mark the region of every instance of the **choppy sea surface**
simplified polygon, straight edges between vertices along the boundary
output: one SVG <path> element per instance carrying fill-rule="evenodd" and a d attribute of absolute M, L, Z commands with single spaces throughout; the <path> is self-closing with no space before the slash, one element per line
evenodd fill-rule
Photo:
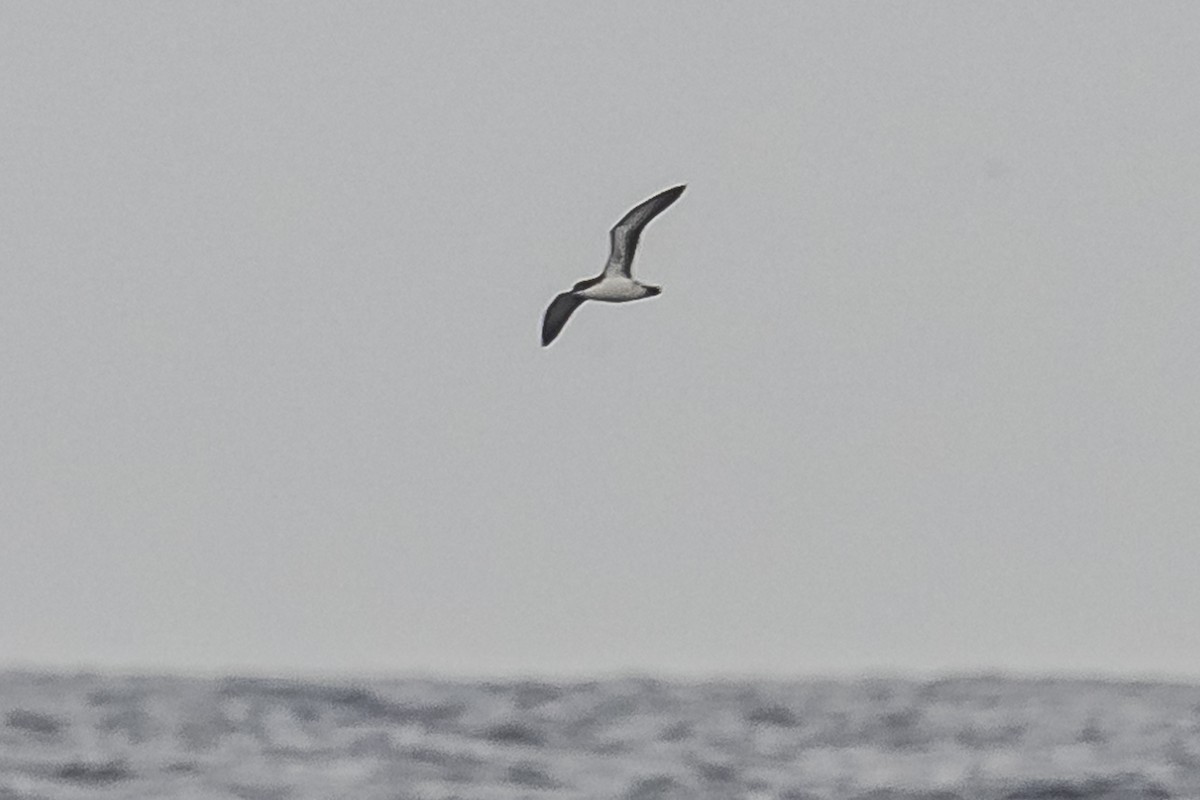
<path fill-rule="evenodd" d="M 47 798 L 189 798 L 411 800 L 551 798 L 840 800 L 1078 798 L 1200 798 L 1200 685 L 968 677 L 925 682 L 910 680 L 680 682 L 642 678 L 560 683 L 529 681 L 470 682 L 408 679 L 325 682 L 235 677 L 221 679 L 0 672 L 0 800 Z"/>

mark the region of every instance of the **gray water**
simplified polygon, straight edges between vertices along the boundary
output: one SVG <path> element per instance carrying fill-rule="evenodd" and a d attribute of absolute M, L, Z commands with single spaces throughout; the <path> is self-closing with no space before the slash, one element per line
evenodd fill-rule
<path fill-rule="evenodd" d="M 923 682 L 906 680 L 678 682 L 634 678 L 588 682 L 385 680 L 326 682 L 237 678 L 125 677 L 0 672 L 0 798 L 190 798 L 415 800 L 549 798 L 722 798 L 754 800 L 954 798 L 1200 798 L 1200 686 L 976 677 Z"/>

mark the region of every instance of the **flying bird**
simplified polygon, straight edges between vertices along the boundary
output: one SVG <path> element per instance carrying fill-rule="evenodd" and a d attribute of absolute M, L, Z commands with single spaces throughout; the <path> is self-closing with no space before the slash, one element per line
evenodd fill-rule
<path fill-rule="evenodd" d="M 596 277 L 578 282 L 572 289 L 555 297 L 545 312 L 542 331 L 542 346 L 548 345 L 558 336 L 571 314 L 586 300 L 609 302 L 627 302 L 661 294 L 661 287 L 643 284 L 631 277 L 632 263 L 641 232 L 650 221 L 679 198 L 687 186 L 679 185 L 664 191 L 634 207 L 610 231 L 611 248 L 609 258 L 604 270 Z"/>

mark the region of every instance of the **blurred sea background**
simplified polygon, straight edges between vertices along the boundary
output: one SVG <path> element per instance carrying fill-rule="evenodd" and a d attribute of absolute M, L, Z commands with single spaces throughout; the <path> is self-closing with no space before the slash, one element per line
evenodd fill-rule
<path fill-rule="evenodd" d="M 1016 678 L 990 674 L 936 679 L 741 680 L 677 681 L 638 676 L 587 681 L 398 679 L 324 680 L 235 677 L 135 676 L 0 671 L 0 800 L 107 798 L 442 800 L 514 800 L 518 798 L 728 798 L 798 800 L 857 798 L 864 800 L 1006 798 L 1200 798 L 1200 686 L 1159 682 Z"/>

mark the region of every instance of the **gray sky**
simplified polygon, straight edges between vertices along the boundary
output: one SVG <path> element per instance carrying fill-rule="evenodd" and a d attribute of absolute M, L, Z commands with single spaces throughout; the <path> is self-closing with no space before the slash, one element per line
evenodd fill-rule
<path fill-rule="evenodd" d="M 561 3 L 5 3 L 0 19 L 0 662 L 58 666 L 329 671 L 804 673 L 987 668 L 1200 674 L 1200 347 L 1196 347 L 1200 273 L 1200 8 L 1191 3 Z M 552 296 L 602 268 L 609 227 L 636 202 L 681 181 L 689 190 L 646 230 L 633 274 L 665 288 L 661 298 L 620 306 L 585 304 L 550 349 L 539 347 L 540 316 Z"/>

